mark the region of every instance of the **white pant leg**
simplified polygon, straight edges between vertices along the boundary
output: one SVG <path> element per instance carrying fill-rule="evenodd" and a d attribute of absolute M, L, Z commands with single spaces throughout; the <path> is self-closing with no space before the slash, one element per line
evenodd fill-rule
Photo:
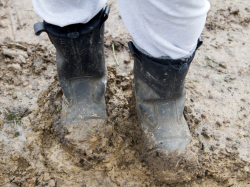
<path fill-rule="evenodd" d="M 104 6 L 107 0 L 33 0 L 33 4 L 35 12 L 43 19 L 48 23 L 63 27 L 64 26 L 77 23 L 86 23 L 92 19 Z"/>
<path fill-rule="evenodd" d="M 119 0 L 119 6 L 121 15 L 126 26 L 131 35 L 136 46 L 140 50 L 145 52 L 151 56 L 158 58 L 165 58 L 169 57 L 173 59 L 183 58 L 191 55 L 196 47 L 197 41 L 202 31 L 205 24 L 207 13 L 210 8 L 210 3 L 206 0 Z"/>

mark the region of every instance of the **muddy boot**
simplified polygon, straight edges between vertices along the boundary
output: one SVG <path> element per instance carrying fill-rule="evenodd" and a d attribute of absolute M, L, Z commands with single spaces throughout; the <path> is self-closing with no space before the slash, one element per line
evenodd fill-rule
<path fill-rule="evenodd" d="M 189 128 L 183 115 L 186 93 L 184 86 L 186 76 L 190 65 L 195 55 L 195 53 L 187 59 L 183 60 L 159 59 L 148 57 L 136 49 L 132 42 L 130 42 L 129 47 L 131 52 L 134 57 L 134 78 L 135 86 L 136 106 L 139 119 L 140 120 L 146 141 L 145 147 L 146 151 L 143 157 L 145 162 L 152 166 L 152 170 L 157 173 L 155 178 L 162 179 L 167 182 L 169 181 L 169 175 L 165 179 L 166 170 L 170 171 L 168 167 L 164 167 L 164 160 L 171 160 L 170 153 L 172 153 L 172 157 L 176 157 L 176 160 L 180 154 L 180 149 L 184 153 L 187 149 L 187 147 L 192 138 L 189 131 Z M 202 43 L 201 38 L 198 43 L 198 48 Z M 159 165 L 156 164 L 157 160 L 159 161 Z M 175 166 L 178 161 L 177 159 L 175 164 Z M 157 156 L 162 158 L 156 158 Z M 161 177 L 158 175 L 164 175 Z"/>
<path fill-rule="evenodd" d="M 93 133 L 105 127 L 105 124 L 107 120 L 104 94 L 106 87 L 106 68 L 104 52 L 104 22 L 107 20 L 110 8 L 108 5 L 105 10 L 101 10 L 92 20 L 85 24 L 75 24 L 64 27 L 60 27 L 44 22 L 35 23 L 34 27 L 36 35 L 40 35 L 42 32 L 46 32 L 57 50 L 56 58 L 59 81 L 63 91 L 64 95 L 62 108 L 61 121 L 54 126 L 54 130 L 62 143 L 67 144 L 68 151 L 72 153 L 76 149 L 81 152 L 85 152 L 92 151 L 91 144 L 89 140 L 93 139 Z"/>

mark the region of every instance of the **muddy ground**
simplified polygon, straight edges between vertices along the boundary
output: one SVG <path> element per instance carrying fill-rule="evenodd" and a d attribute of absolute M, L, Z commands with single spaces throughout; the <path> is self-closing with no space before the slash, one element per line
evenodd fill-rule
<path fill-rule="evenodd" d="M 106 94 L 107 112 L 109 120 L 107 127 L 108 134 L 104 135 L 92 131 L 90 142 L 94 143 L 101 140 L 100 149 L 91 156 L 82 157 L 76 165 L 74 158 L 66 151 L 56 139 L 53 126 L 60 118 L 62 94 L 56 71 L 55 58 L 55 50 L 49 41 L 46 34 L 36 37 L 33 32 L 33 24 L 42 20 L 33 12 L 31 0 L 0 0 L 0 155 L 0 186 L 8 187 L 61 186 L 87 187 L 102 186 L 108 187 L 123 186 L 151 187 L 155 186 L 176 187 L 214 187 L 219 186 L 226 187 L 233 186 L 237 187 L 250 186 L 250 119 L 249 115 L 250 69 L 249 59 L 250 39 L 250 1 L 242 0 L 227 0 L 221 1 L 211 0 L 211 9 L 202 36 L 205 43 L 198 51 L 186 79 L 187 97 L 184 113 L 193 137 L 193 149 L 198 150 L 199 171 L 197 175 L 186 182 L 169 184 L 158 181 L 153 177 L 142 158 L 140 130 L 134 105 L 133 88 L 133 60 L 129 53 L 127 45 L 130 37 L 123 24 L 119 12 L 117 2 L 113 0 L 109 0 L 108 4 L 112 6 L 111 15 L 106 25 L 105 38 L 105 53 L 108 66 L 108 82 Z M 112 49 L 112 43 L 114 43 L 119 66 L 115 62 Z M 184 164 L 181 160 L 176 163 L 176 168 Z"/>

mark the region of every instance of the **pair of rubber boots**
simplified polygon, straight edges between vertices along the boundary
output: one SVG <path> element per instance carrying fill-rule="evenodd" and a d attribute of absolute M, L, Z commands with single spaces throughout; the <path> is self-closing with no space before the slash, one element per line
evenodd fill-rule
<path fill-rule="evenodd" d="M 62 28 L 45 22 L 35 23 L 34 28 L 37 36 L 46 31 L 57 52 L 56 58 L 59 81 L 64 93 L 64 99 L 61 117 L 61 123 L 57 125 L 64 128 L 67 132 L 66 139 L 74 145 L 77 149 L 86 149 L 89 145 L 81 145 L 81 140 L 87 138 L 89 133 L 99 126 L 105 126 L 107 119 L 106 113 L 105 98 L 104 98 L 107 79 L 104 50 L 104 22 L 107 20 L 110 8 L 108 5 L 105 9 L 100 12 L 90 21 L 86 24 L 78 24 L 67 26 Z M 184 86 L 185 80 L 190 64 L 194 57 L 195 53 L 188 58 L 183 60 L 159 59 L 149 57 L 138 51 L 131 41 L 129 47 L 134 59 L 134 73 L 135 91 L 137 112 L 143 129 L 149 143 L 152 144 L 152 149 L 157 149 L 166 150 L 170 152 L 177 150 L 185 150 L 187 146 L 191 141 L 191 137 L 188 126 L 184 118 L 183 114 L 186 92 Z M 197 47 L 203 43 L 199 40 Z"/>

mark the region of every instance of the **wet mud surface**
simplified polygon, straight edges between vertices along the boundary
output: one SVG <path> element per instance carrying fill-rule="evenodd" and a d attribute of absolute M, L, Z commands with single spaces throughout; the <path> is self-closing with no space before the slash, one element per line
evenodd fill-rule
<path fill-rule="evenodd" d="M 249 60 L 250 38 L 249 34 L 250 12 L 250 1 L 219 1 L 211 0 L 211 7 L 202 36 L 204 41 L 203 46 L 198 50 L 186 79 L 186 104 L 184 112 L 193 140 L 186 151 L 178 151 L 171 153 L 163 153 L 155 151 L 145 151 L 144 146 L 144 137 L 136 115 L 133 87 L 133 60 L 129 53 L 127 45 L 130 37 L 124 26 L 120 17 L 117 2 L 112 0 L 107 2 L 112 8 L 110 17 L 106 25 L 105 38 L 105 53 L 108 70 L 107 90 L 105 95 L 107 108 L 108 123 L 100 127 L 96 126 L 92 129 L 86 129 L 87 135 L 83 142 L 90 146 L 84 151 L 78 151 L 64 138 L 71 133 L 57 125 L 61 114 L 63 93 L 58 81 L 55 62 L 55 50 L 44 33 L 37 38 L 33 33 L 33 24 L 41 20 L 32 9 L 32 4 L 30 0 L 12 1 L 0 0 L 0 153 L 0 186 L 9 187 L 35 187 L 76 186 L 74 187 L 101 186 L 110 187 L 125 186 L 151 187 L 155 186 L 176 187 L 214 187 L 218 186 L 227 187 L 231 186 L 240 187 L 250 186 L 250 119 L 249 115 L 250 69 Z M 112 48 L 113 43 L 119 66 L 115 61 Z"/>

